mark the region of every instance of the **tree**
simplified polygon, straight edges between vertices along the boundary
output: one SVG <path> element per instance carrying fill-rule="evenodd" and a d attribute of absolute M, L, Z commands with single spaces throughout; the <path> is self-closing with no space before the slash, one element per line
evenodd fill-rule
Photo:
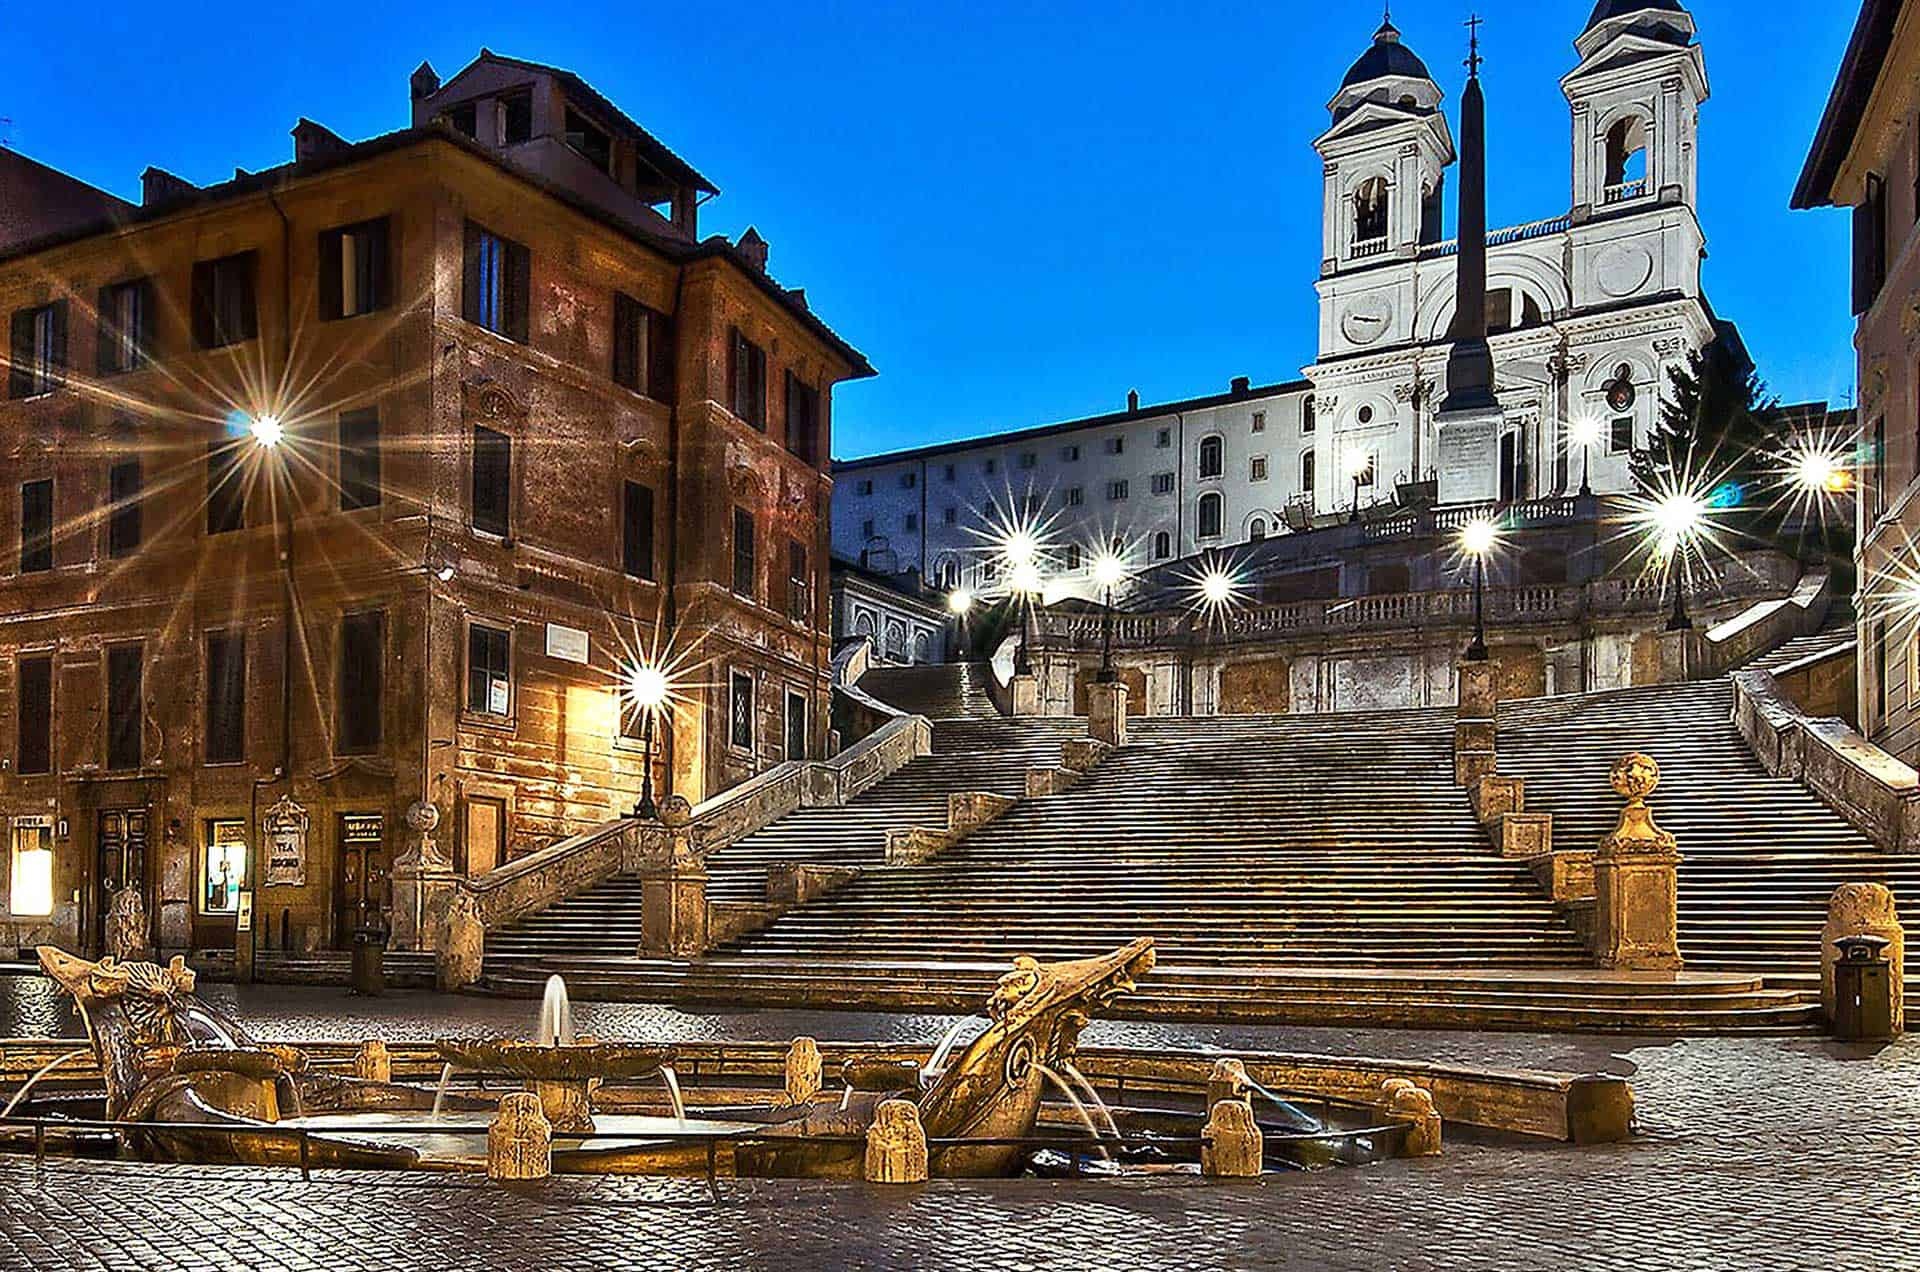
<path fill-rule="evenodd" d="M 1724 528 L 1748 535 L 1768 536 L 1778 529 L 1778 514 L 1771 507 L 1770 489 L 1777 483 L 1781 423 L 1775 399 L 1738 342 L 1722 334 L 1689 356 L 1686 367 L 1673 369 L 1648 446 L 1632 454 L 1629 469 L 1638 488 L 1652 498 L 1683 491 L 1702 494 L 1718 511 L 1714 520 Z"/>

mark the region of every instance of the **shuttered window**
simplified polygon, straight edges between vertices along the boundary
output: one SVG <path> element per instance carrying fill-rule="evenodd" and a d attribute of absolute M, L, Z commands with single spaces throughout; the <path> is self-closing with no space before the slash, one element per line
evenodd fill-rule
<path fill-rule="evenodd" d="M 244 635 L 236 632 L 214 632 L 206 636 L 206 700 L 205 757 L 208 764 L 237 763 L 245 759 L 245 700 L 247 663 Z"/>
<path fill-rule="evenodd" d="M 115 463 L 109 470 L 108 479 L 109 506 L 107 530 L 107 546 L 109 555 L 116 558 L 129 556 L 138 550 L 143 538 L 142 507 L 143 474 L 140 459 L 132 458 Z"/>
<path fill-rule="evenodd" d="M 732 569 L 732 592 L 750 598 L 755 596 L 756 559 L 755 554 L 755 528 L 751 512 L 742 508 L 735 508 L 733 512 Z"/>
<path fill-rule="evenodd" d="M 528 340 L 528 312 L 530 293 L 530 254 L 527 248 L 470 222 L 465 229 L 463 281 L 463 317 L 469 322 L 523 344 Z"/>
<path fill-rule="evenodd" d="M 622 559 L 623 572 L 630 577 L 647 580 L 655 580 L 654 539 L 654 493 L 651 487 L 638 482 L 624 482 Z"/>
<path fill-rule="evenodd" d="M 16 772 L 24 775 L 49 773 L 52 765 L 53 659 L 49 656 L 22 657 L 17 663 L 18 713 Z"/>
<path fill-rule="evenodd" d="M 45 478 L 23 483 L 20 489 L 20 569 L 22 573 L 43 572 L 53 569 L 54 493 L 53 479 Z"/>
<path fill-rule="evenodd" d="M 257 306 L 256 289 L 257 253 L 247 252 L 218 259 L 198 262 L 194 265 L 191 294 L 192 325 L 195 343 L 199 348 L 218 348 L 252 339 L 257 335 Z"/>
<path fill-rule="evenodd" d="M 16 399 L 32 397 L 53 391 L 65 383 L 67 363 L 67 302 L 63 301 L 13 312 L 10 328 L 9 396 Z"/>
<path fill-rule="evenodd" d="M 798 540 L 789 540 L 788 598 L 788 616 L 796 622 L 808 622 L 812 612 L 812 590 L 807 547 Z"/>
<path fill-rule="evenodd" d="M 785 378 L 786 428 L 786 444 L 789 451 L 810 465 L 819 463 L 819 425 L 820 397 L 818 391 L 788 371 Z"/>
<path fill-rule="evenodd" d="M 472 484 L 473 526 L 479 530 L 504 537 L 510 535 L 511 473 L 511 439 L 503 434 L 483 426 L 476 426 L 473 435 Z"/>
<path fill-rule="evenodd" d="M 139 768 L 142 756 L 143 716 L 143 649 L 137 645 L 111 646 L 107 653 L 107 712 L 106 767 L 112 771 Z"/>
<path fill-rule="evenodd" d="M 730 378 L 730 409 L 735 416 L 759 430 L 765 431 L 767 423 L 766 353 L 735 328 L 731 333 Z"/>
<path fill-rule="evenodd" d="M 241 451 L 238 443 L 229 438 L 209 443 L 207 469 L 206 531 L 210 535 L 229 533 L 243 529 L 245 505 L 245 474 L 240 463 Z"/>
<path fill-rule="evenodd" d="M 339 470 L 339 496 L 341 510 L 347 511 L 376 507 L 382 502 L 382 463 L 379 420 L 376 412 L 370 409 L 345 413 L 340 418 L 338 426 Z"/>
<path fill-rule="evenodd" d="M 673 324 L 669 318 L 622 293 L 614 293 L 613 361 L 612 374 L 616 383 L 658 401 L 671 401 L 673 394 Z"/>
<path fill-rule="evenodd" d="M 378 218 L 321 232 L 318 242 L 320 316 L 324 321 L 352 317 L 386 309 L 391 302 L 389 236 L 388 218 Z"/>
<path fill-rule="evenodd" d="M 384 614 L 376 612 L 343 616 L 341 623 L 338 710 L 338 753 L 361 754 L 376 751 L 382 742 Z"/>
<path fill-rule="evenodd" d="M 153 296 L 151 280 L 139 279 L 102 287 L 98 300 L 97 371 L 104 376 L 132 371 L 146 365 L 151 355 Z"/>
<path fill-rule="evenodd" d="M 1865 198 L 1853 211 L 1853 312 L 1857 316 L 1871 308 L 1885 282 L 1887 262 L 1887 204 L 1884 180 L 1877 174 L 1867 174 Z"/>

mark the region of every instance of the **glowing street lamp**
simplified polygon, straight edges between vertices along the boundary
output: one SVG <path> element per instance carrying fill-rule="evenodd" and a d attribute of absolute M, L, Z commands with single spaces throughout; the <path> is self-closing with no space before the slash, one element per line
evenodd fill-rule
<path fill-rule="evenodd" d="M 1104 684 L 1113 683 L 1117 678 L 1112 657 L 1112 646 L 1114 615 L 1112 599 L 1113 588 L 1125 580 L 1127 573 L 1125 561 L 1114 551 L 1106 551 L 1097 556 L 1093 563 L 1092 572 L 1094 580 L 1102 589 L 1102 659 L 1097 681 Z"/>
<path fill-rule="evenodd" d="M 257 446 L 270 450 L 276 447 L 285 439 L 285 428 L 278 416 L 271 414 L 265 414 L 251 418 L 248 425 L 249 433 Z"/>
<path fill-rule="evenodd" d="M 1818 450 L 1810 450 L 1798 457 L 1794 467 L 1794 481 L 1801 490 L 1812 496 L 1843 493 L 1851 486 L 1851 475 L 1838 456 Z"/>
<path fill-rule="evenodd" d="M 1570 439 L 1581 449 L 1582 465 L 1582 479 L 1579 494 L 1584 496 L 1592 494 L 1589 481 L 1591 456 L 1593 450 L 1600 442 L 1602 435 L 1602 423 L 1597 416 L 1585 415 L 1573 420 L 1570 430 Z"/>
<path fill-rule="evenodd" d="M 1477 518 L 1463 527 L 1460 536 L 1460 547 L 1472 558 L 1474 565 L 1474 634 L 1465 654 L 1466 661 L 1487 661 L 1488 651 L 1485 640 L 1484 604 L 1485 559 L 1498 543 L 1498 529 L 1494 522 L 1485 518 Z"/>
<path fill-rule="evenodd" d="M 1232 598 L 1236 590 L 1236 584 L 1232 575 L 1216 567 L 1203 576 L 1200 583 L 1201 597 L 1208 606 L 1218 608 L 1226 605 Z"/>
<path fill-rule="evenodd" d="M 971 591 L 964 587 L 957 587 L 948 594 L 946 601 L 948 612 L 958 618 L 965 618 L 970 612 L 974 603 L 974 597 Z"/>
<path fill-rule="evenodd" d="M 1036 558 L 1037 544 L 1031 535 L 1023 531 L 1010 536 L 1003 548 L 1003 554 L 1013 566 L 1009 576 L 1009 587 L 1021 609 L 1021 641 L 1015 660 L 1015 675 L 1031 675 L 1032 611 L 1035 596 L 1043 592 L 1044 580 Z"/>
<path fill-rule="evenodd" d="M 658 819 L 658 809 L 653 796 L 653 743 L 656 717 L 669 699 L 671 688 L 667 673 L 652 663 L 642 663 L 629 670 L 625 692 L 628 699 L 643 716 L 643 783 L 640 799 L 634 810 L 634 817 L 644 820 Z"/>
<path fill-rule="evenodd" d="M 1675 491 L 1664 496 L 1653 505 L 1650 520 L 1655 533 L 1658 552 L 1665 557 L 1673 584 L 1673 609 L 1665 630 L 1672 631 L 1690 630 L 1694 625 L 1686 610 L 1682 572 L 1685 554 L 1701 528 L 1707 511 L 1706 501 L 1691 491 Z"/>

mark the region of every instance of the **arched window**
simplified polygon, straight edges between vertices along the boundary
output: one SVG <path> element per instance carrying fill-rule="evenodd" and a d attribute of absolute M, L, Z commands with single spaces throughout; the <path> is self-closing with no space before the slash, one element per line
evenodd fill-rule
<path fill-rule="evenodd" d="M 1202 439 L 1199 448 L 1199 477 L 1203 479 L 1221 477 L 1224 467 L 1223 456 L 1224 452 L 1223 439 L 1217 435 L 1212 435 Z"/>
<path fill-rule="evenodd" d="M 1153 548 L 1155 560 L 1164 560 L 1172 557 L 1171 534 L 1163 529 L 1154 535 Z"/>
<path fill-rule="evenodd" d="M 855 626 L 856 635 L 863 635 L 871 637 L 875 631 L 875 618 L 870 612 L 862 611 L 856 615 Z"/>
<path fill-rule="evenodd" d="M 1303 493 L 1312 494 L 1315 490 L 1315 451 L 1309 449 L 1302 452 L 1300 459 L 1300 488 Z"/>
<path fill-rule="evenodd" d="M 1212 538 L 1221 536 L 1223 520 L 1223 498 L 1218 492 L 1209 492 L 1201 496 L 1198 502 L 1197 525 L 1197 532 L 1200 538 Z"/>
<path fill-rule="evenodd" d="M 1444 173 L 1424 187 L 1421 214 L 1420 240 L 1422 244 L 1439 243 L 1442 234 L 1444 191 Z"/>
<path fill-rule="evenodd" d="M 1067 544 L 1065 552 L 1065 569 L 1070 572 L 1077 571 L 1081 568 L 1082 558 L 1081 547 L 1077 544 Z"/>
<path fill-rule="evenodd" d="M 951 555 L 944 555 L 936 561 L 934 572 L 934 584 L 943 591 L 951 591 L 960 584 L 960 567 L 957 558 Z"/>
<path fill-rule="evenodd" d="M 1256 516 L 1249 523 L 1248 539 L 1252 542 L 1260 542 L 1267 536 L 1267 524 L 1264 517 Z"/>
<path fill-rule="evenodd" d="M 1602 201 L 1610 204 L 1646 194 L 1647 142 L 1647 129 L 1645 121 L 1637 117 L 1628 117 L 1616 122 L 1608 131 L 1605 142 L 1605 187 Z"/>
<path fill-rule="evenodd" d="M 1356 253 L 1362 246 L 1386 239 L 1388 223 L 1388 184 L 1384 177 L 1375 176 L 1364 181 L 1355 192 L 1353 198 L 1354 233 L 1353 237 Z"/>
<path fill-rule="evenodd" d="M 891 661 L 904 662 L 906 658 L 906 649 L 907 635 L 904 623 L 897 620 L 889 620 L 886 627 L 886 654 Z"/>
<path fill-rule="evenodd" d="M 929 633 L 923 630 L 917 632 L 914 638 L 914 661 L 918 663 L 925 663 L 931 661 L 931 645 Z"/>

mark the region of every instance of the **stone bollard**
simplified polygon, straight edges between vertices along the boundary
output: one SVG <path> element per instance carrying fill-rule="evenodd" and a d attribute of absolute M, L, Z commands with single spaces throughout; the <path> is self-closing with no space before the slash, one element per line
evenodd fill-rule
<path fill-rule="evenodd" d="M 793 1039 L 786 1055 L 784 1088 L 787 1102 L 793 1105 L 806 1103 L 821 1090 L 823 1070 L 822 1059 L 815 1039 L 808 1036 L 799 1036 Z"/>
<path fill-rule="evenodd" d="M 1903 991 L 1904 930 L 1898 917 L 1894 894 L 1882 884 L 1852 883 L 1837 886 L 1829 901 L 1828 915 L 1821 933 L 1821 998 L 1824 1017 L 1830 1022 L 1835 1018 L 1836 1000 L 1834 968 L 1837 956 L 1835 941 L 1852 936 L 1874 936 L 1890 942 L 1883 954 L 1888 959 L 1892 996 L 1892 1030 L 1896 1036 L 1904 1030 Z"/>
<path fill-rule="evenodd" d="M 497 1116 L 489 1127 L 487 1143 L 487 1169 L 489 1178 L 495 1182 L 512 1183 L 546 1180 L 551 1174 L 551 1127 L 542 1111 L 539 1096 L 529 1092 L 517 1092 L 502 1097 Z"/>
<path fill-rule="evenodd" d="M 1236 1058 L 1227 1057 L 1217 1060 L 1209 1076 L 1206 1098 L 1206 1107 L 1210 1110 L 1223 1099 L 1249 1099 L 1248 1081 L 1244 1063 Z"/>
<path fill-rule="evenodd" d="M 1028 674 L 1015 674 L 1010 680 L 1011 714 L 1016 717 L 1038 716 L 1040 712 L 1039 684 L 1036 675 Z"/>
<path fill-rule="evenodd" d="M 1390 1078 L 1383 1083 L 1378 1105 L 1391 1120 L 1406 1123 L 1409 1129 L 1403 1144 L 1403 1156 L 1422 1157 L 1440 1155 L 1442 1143 L 1442 1121 L 1435 1108 L 1431 1092 L 1404 1078 Z"/>
<path fill-rule="evenodd" d="M 363 1080 L 384 1083 L 391 1082 L 391 1059 L 387 1048 L 383 1041 L 375 1039 L 362 1042 L 353 1062 L 353 1076 Z"/>
<path fill-rule="evenodd" d="M 1127 684 L 1116 680 L 1112 682 L 1095 681 L 1087 686 L 1089 736 L 1111 747 L 1126 746 L 1128 727 L 1127 715 L 1129 692 Z"/>
<path fill-rule="evenodd" d="M 1493 774 L 1497 763 L 1495 732 L 1496 691 L 1492 666 L 1489 662 L 1464 660 L 1457 664 L 1457 703 L 1454 748 L 1456 785 L 1472 789 L 1484 778 Z"/>
<path fill-rule="evenodd" d="M 870 1183 L 897 1184 L 924 1183 L 928 1178 L 928 1149 L 917 1106 L 909 1100 L 891 1099 L 879 1103 L 874 1121 L 867 1131 L 863 1177 Z"/>
<path fill-rule="evenodd" d="M 1263 1171 L 1264 1147 L 1263 1137 L 1246 1099 L 1230 1098 L 1213 1104 L 1205 1127 L 1206 1142 L 1202 1145 L 1201 1164 L 1203 1176 L 1214 1178 L 1257 1178 Z"/>
<path fill-rule="evenodd" d="M 1627 800 L 1615 831 L 1601 840 L 1594 858 L 1594 945 L 1600 967 L 1628 970 L 1678 970 L 1684 965 L 1677 944 L 1677 867 L 1681 859 L 1673 835 L 1659 828 L 1644 800 L 1660 783 L 1659 766 L 1650 756 L 1632 752 L 1614 763 L 1610 785 Z"/>

